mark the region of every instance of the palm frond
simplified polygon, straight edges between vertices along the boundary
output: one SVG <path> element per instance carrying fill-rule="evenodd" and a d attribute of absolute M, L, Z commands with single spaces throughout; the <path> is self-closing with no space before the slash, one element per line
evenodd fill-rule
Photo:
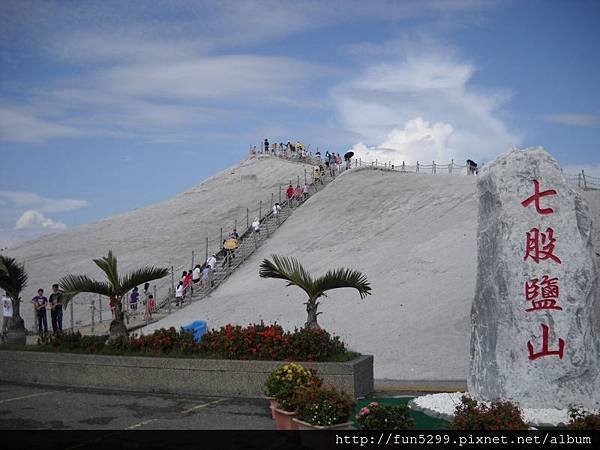
<path fill-rule="evenodd" d="M 286 280 L 288 282 L 287 286 L 294 285 L 303 289 L 311 298 L 315 293 L 315 284 L 312 278 L 299 261 L 292 257 L 284 257 L 276 255 L 271 255 L 272 261 L 264 259 L 260 266 L 259 276 L 263 278 L 273 278 Z"/>
<path fill-rule="evenodd" d="M 59 284 L 60 289 L 69 299 L 81 293 L 91 293 L 98 294 L 110 297 L 110 296 L 118 294 L 110 283 L 95 280 L 85 275 L 77 275 L 69 274 L 61 279 L 58 284 Z"/>
<path fill-rule="evenodd" d="M 3 270 L 0 270 L 0 288 L 7 292 L 14 302 L 18 302 L 19 300 L 20 294 L 27 284 L 28 280 L 28 276 L 25 270 L 24 265 L 17 262 L 15 258 L 8 257 L 0 254 L 0 266 Z"/>
<path fill-rule="evenodd" d="M 324 292 L 335 289 L 342 288 L 353 288 L 357 290 L 361 298 L 362 299 L 371 294 L 371 287 L 365 275 L 358 271 L 345 268 L 341 268 L 328 271 L 325 275 L 318 278 L 314 281 L 315 286 L 319 296 L 324 295 Z"/>
<path fill-rule="evenodd" d="M 120 282 L 121 294 L 125 293 L 137 286 L 143 285 L 144 283 L 165 277 L 170 271 L 166 268 L 159 268 L 151 266 L 147 266 L 131 272 L 124 276 Z"/>
<path fill-rule="evenodd" d="M 118 265 L 117 258 L 113 255 L 112 250 L 109 250 L 108 255 L 104 257 L 97 259 L 92 260 L 106 275 L 109 282 L 113 287 L 115 291 L 119 290 L 119 284 Z"/>

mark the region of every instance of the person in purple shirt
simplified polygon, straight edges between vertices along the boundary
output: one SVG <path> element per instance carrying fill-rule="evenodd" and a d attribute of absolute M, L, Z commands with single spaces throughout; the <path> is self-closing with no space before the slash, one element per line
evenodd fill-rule
<path fill-rule="evenodd" d="M 43 295 L 44 291 L 43 289 L 38 289 L 37 296 L 33 297 L 32 302 L 34 306 L 37 315 L 38 323 L 38 329 L 40 334 L 43 332 L 48 332 L 47 317 L 46 309 L 48 301 L 46 297 Z"/>

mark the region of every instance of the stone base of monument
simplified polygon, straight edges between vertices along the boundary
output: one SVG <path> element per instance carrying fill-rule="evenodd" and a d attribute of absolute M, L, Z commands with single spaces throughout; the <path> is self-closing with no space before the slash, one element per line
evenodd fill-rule
<path fill-rule="evenodd" d="M 465 393 L 442 393 L 426 395 L 415 398 L 409 403 L 409 407 L 414 410 L 419 411 L 427 415 L 448 421 L 452 421 L 454 416 L 454 411 L 457 405 L 461 403 L 461 398 Z M 522 408 L 523 416 L 526 423 L 533 427 L 552 427 L 565 426 L 570 420 L 567 408 L 563 410 L 553 409 L 538 409 Z"/>

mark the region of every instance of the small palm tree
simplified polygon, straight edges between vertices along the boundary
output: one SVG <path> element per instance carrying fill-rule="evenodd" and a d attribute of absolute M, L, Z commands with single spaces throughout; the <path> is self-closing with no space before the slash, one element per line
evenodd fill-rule
<path fill-rule="evenodd" d="M 358 271 L 342 268 L 329 271 L 323 276 L 313 279 L 298 260 L 292 257 L 285 257 L 272 255 L 272 261 L 264 259 L 260 266 L 259 276 L 263 278 L 274 278 L 286 280 L 289 287 L 293 285 L 303 289 L 308 296 L 308 301 L 305 303 L 308 315 L 307 321 L 305 325 L 308 328 L 320 328 L 317 321 L 319 303 L 317 299 L 328 296 L 324 292 L 340 288 L 355 288 L 362 299 L 371 294 L 371 287 L 365 275 Z"/>
<path fill-rule="evenodd" d="M 19 263 L 13 258 L 2 255 L 0 255 L 0 288 L 6 292 L 11 299 L 13 304 L 13 314 L 9 329 L 13 332 L 14 343 L 25 343 L 26 338 L 24 321 L 20 315 L 21 293 L 27 284 L 28 276 L 25 270 L 24 265 Z"/>
<path fill-rule="evenodd" d="M 107 256 L 92 261 L 106 274 L 107 281 L 97 281 L 85 275 L 68 275 L 62 278 L 59 282 L 60 288 L 67 296 L 72 297 L 80 293 L 91 293 L 103 295 L 116 300 L 115 317 L 110 326 L 110 339 L 114 339 L 119 336 L 127 336 L 127 329 L 124 320 L 123 306 L 122 301 L 124 296 L 135 287 L 151 281 L 162 278 L 168 274 L 168 269 L 147 266 L 129 273 L 120 278 L 118 271 L 117 259 L 110 250 Z"/>

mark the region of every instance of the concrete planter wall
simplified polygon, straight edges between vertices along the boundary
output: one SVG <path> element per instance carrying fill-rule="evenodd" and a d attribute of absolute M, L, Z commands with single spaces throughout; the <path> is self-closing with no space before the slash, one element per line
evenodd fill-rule
<path fill-rule="evenodd" d="M 283 363 L 275 361 L 252 361 L 141 357 L 9 351 L 0 351 L 0 380 L 7 381 L 78 387 L 106 388 L 131 391 L 245 397 L 263 397 L 264 383 L 270 372 Z M 315 368 L 326 384 L 333 385 L 357 397 L 373 392 L 373 356 L 365 355 L 345 363 L 301 363 L 305 366 Z"/>

